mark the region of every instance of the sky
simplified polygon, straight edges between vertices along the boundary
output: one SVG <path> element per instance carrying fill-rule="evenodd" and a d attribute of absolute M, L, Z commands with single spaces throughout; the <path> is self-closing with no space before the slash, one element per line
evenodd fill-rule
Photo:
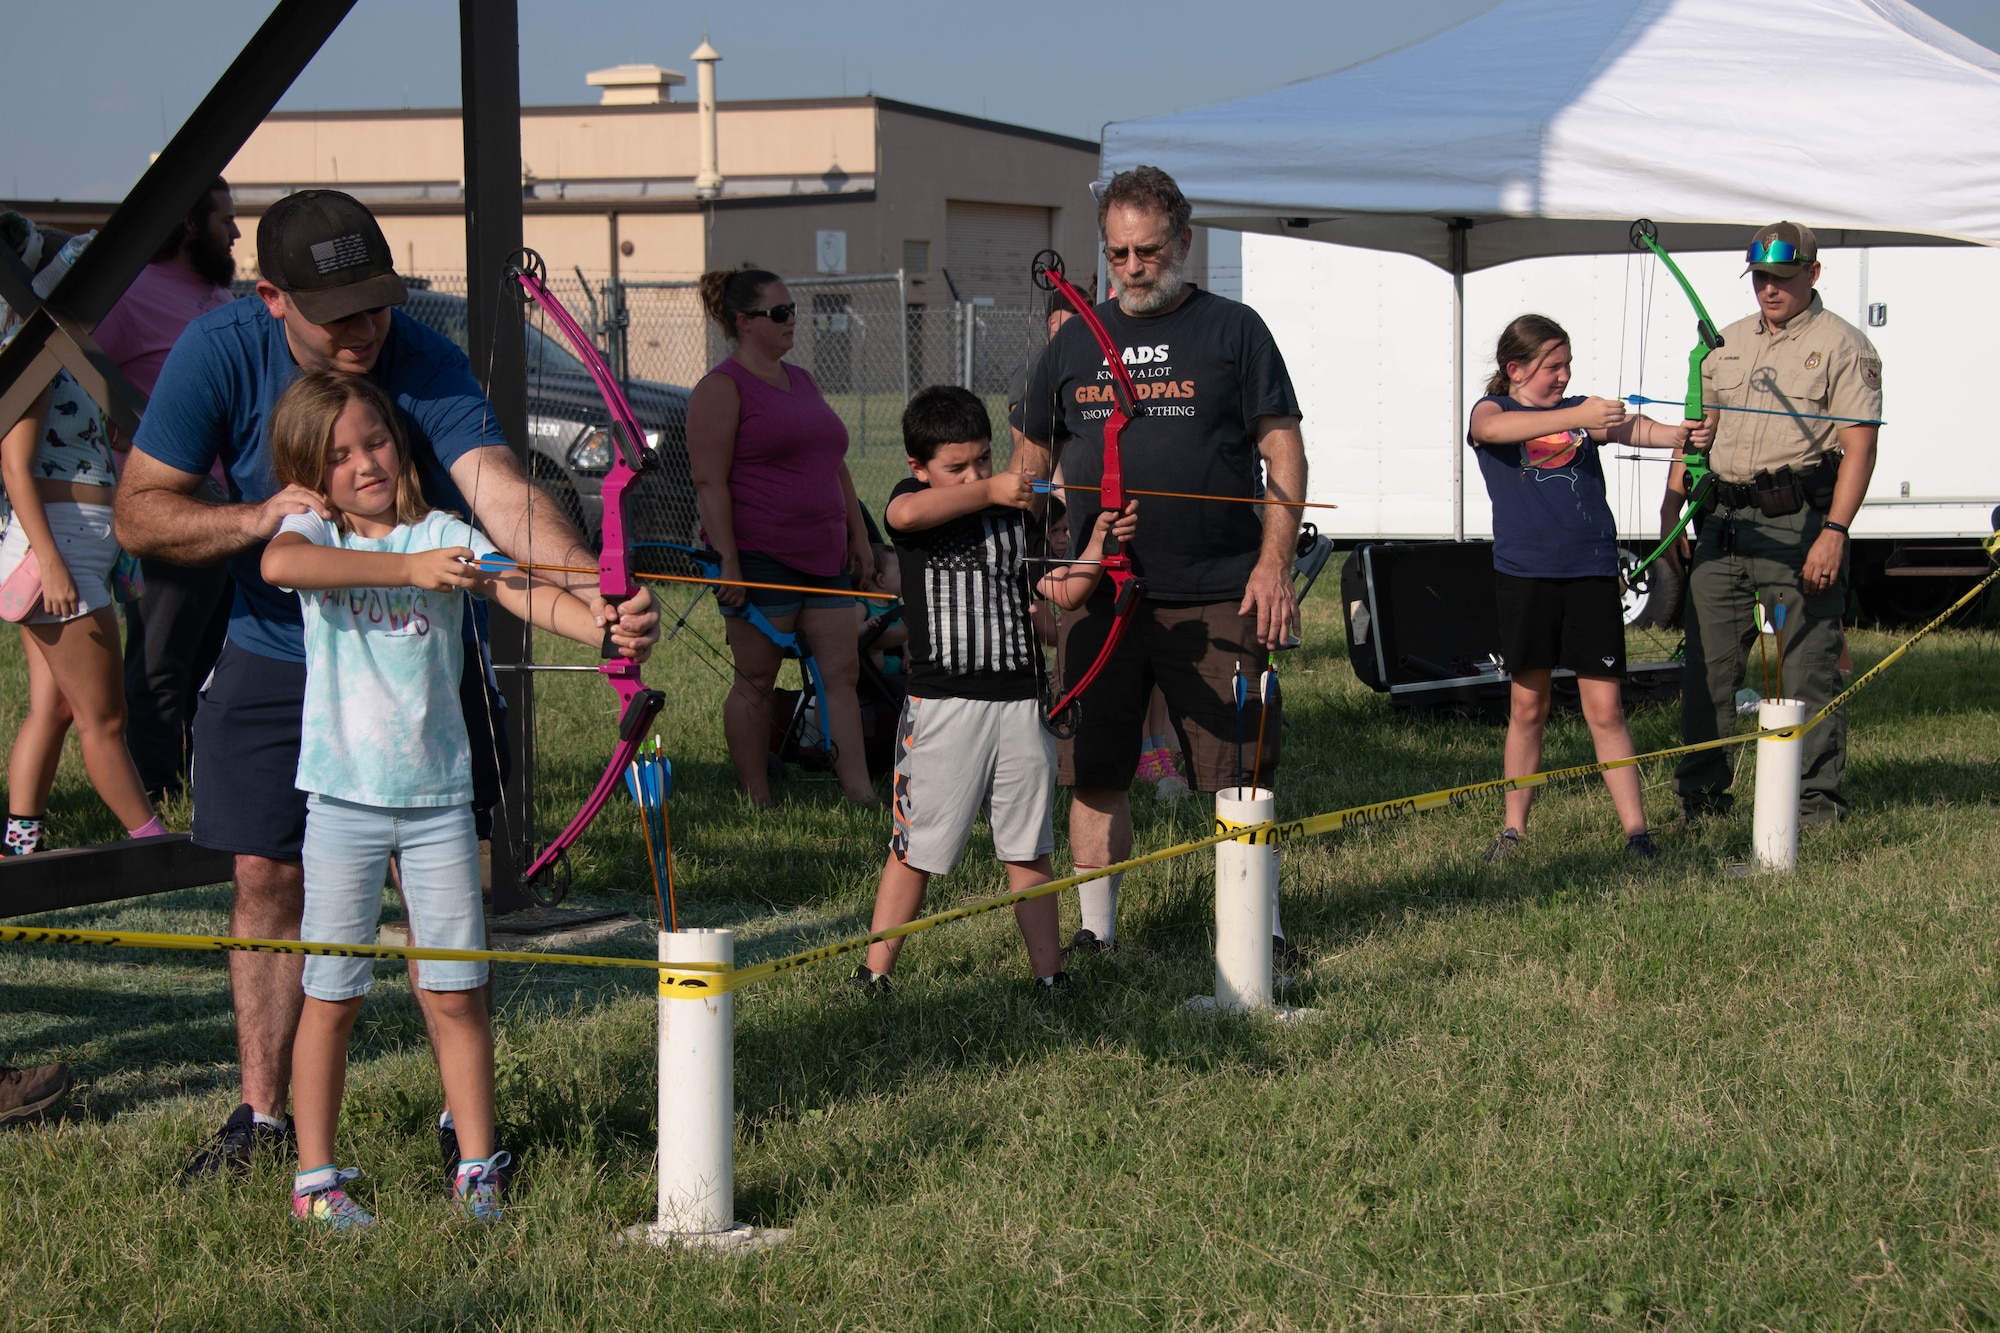
<path fill-rule="evenodd" d="M 663 4 L 656 0 L 519 0 L 524 103 L 595 103 L 584 73 L 621 62 L 651 62 L 692 74 L 686 55 L 707 35 L 724 57 L 717 80 L 723 100 L 874 93 L 920 104 L 1095 139 L 1107 121 L 1140 118 L 1233 98 L 1325 72 L 1415 41 L 1491 7 L 1493 0 L 1155 0 L 1135 5 L 1079 5 L 1073 0 L 1005 0 L 980 4 L 894 0 L 760 0 L 753 4 Z M 0 112 L 14 129 L 0 155 L 0 189 L 14 199 L 114 200 L 121 197 L 268 13 L 269 0 L 65 0 L 14 8 L 7 21 L 7 76 L 0 80 Z M 279 105 L 295 111 L 458 104 L 457 5 L 453 0 L 361 0 Z M 1918 7 L 1989 48 L 2000 49 L 2000 5 L 1991 0 L 1919 0 Z M 1104 15 L 1090 26 L 1079 14 Z"/>

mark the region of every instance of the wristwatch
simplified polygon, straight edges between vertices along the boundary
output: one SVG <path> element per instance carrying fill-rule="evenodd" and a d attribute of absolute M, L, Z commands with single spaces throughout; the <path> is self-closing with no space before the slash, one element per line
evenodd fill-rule
<path fill-rule="evenodd" d="M 1845 537 L 1851 535 L 1848 525 L 1828 519 L 1823 521 L 1822 527 L 1839 533 Z"/>

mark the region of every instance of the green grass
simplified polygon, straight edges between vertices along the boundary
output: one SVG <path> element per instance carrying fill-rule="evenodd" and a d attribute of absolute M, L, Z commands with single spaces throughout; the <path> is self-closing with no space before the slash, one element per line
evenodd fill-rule
<path fill-rule="evenodd" d="M 311 1237 L 290 1225 L 282 1169 L 188 1191 L 172 1179 L 188 1148 L 233 1105 L 233 1043 L 220 958 L 0 946 L 0 1056 L 73 1062 L 82 1085 L 60 1121 L 0 1133 L 0 1327 L 729 1328 L 1973 1328 L 2000 1325 L 2000 1098 L 1993 920 L 2000 911 L 2000 638 L 1989 623 L 1927 639 L 1853 707 L 1849 824 L 1806 833 L 1793 877 L 1731 878 L 1748 855 L 1749 817 L 1664 834 L 1658 867 L 1628 868 L 1601 784 L 1546 793 L 1526 853 L 1497 868 L 1479 864 L 1498 804 L 1434 814 L 1285 849 L 1285 922 L 1312 960 L 1289 999 L 1322 1012 L 1299 1026 L 1185 1015 L 1177 1004 L 1212 987 L 1210 859 L 1203 855 L 1129 877 L 1120 953 L 1078 965 L 1082 994 L 1060 1010 L 1033 1004 L 1010 920 L 998 913 L 914 939 L 890 1001 L 871 1003 L 836 986 L 837 963 L 738 996 L 737 1215 L 795 1231 L 787 1247 L 739 1261 L 619 1246 L 614 1237 L 652 1209 L 654 1003 L 648 980 L 556 966 L 499 968 L 502 1115 L 531 1182 L 501 1226 L 473 1232 L 448 1220 L 429 1127 L 440 1097 L 407 987 L 386 967 L 356 1038 L 343 1151 L 387 1225 L 365 1238 Z M 714 709 L 722 685 L 675 644 L 647 672 L 669 689 L 682 904 L 693 924 L 733 924 L 746 960 L 861 927 L 882 853 L 886 816 L 845 811 L 831 786 L 794 779 L 776 816 L 750 815 L 731 792 Z M 1354 680 L 1342 654 L 1330 574 L 1285 674 L 1293 720 L 1279 812 L 1294 816 L 1497 774 L 1501 731 L 1486 724 L 1399 719 Z M 613 722 L 594 680 L 544 677 L 544 824 L 552 825 L 600 766 Z M 646 908 L 652 898 L 630 809 L 615 804 L 581 844 L 577 898 Z M 227 897 L 207 889 L 48 918 L 137 929 L 220 930 Z M 65 842 L 107 834 L 79 772 L 65 767 L 55 823 Z M 1204 814 L 1139 799 L 1142 849 L 1199 833 Z M 979 843 L 939 903 L 999 887 Z M 1675 714 L 1649 706 L 1632 719 L 1642 748 L 1673 742 Z M 1588 757 L 1580 721 L 1552 726 L 1550 763 Z M 0 648 L 6 710 L 19 711 L 19 649 Z M 1671 819 L 1669 773 L 1647 769 L 1649 811 Z M 1895 639 L 1861 631 L 1853 655 L 1864 669 Z"/>

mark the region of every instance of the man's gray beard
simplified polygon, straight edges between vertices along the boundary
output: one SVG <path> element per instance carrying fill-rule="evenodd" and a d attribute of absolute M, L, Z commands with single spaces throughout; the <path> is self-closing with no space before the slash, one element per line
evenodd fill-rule
<path fill-rule="evenodd" d="M 1179 298 L 1187 285 L 1184 261 L 1170 265 L 1163 265 L 1158 275 L 1150 285 L 1142 287 L 1122 286 L 1119 290 L 1120 309 L 1127 315 L 1140 316 L 1158 313 L 1172 306 Z"/>

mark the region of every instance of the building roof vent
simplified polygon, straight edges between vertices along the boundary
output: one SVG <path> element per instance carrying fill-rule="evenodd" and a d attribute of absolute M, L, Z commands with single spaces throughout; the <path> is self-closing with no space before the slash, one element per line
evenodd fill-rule
<path fill-rule="evenodd" d="M 637 64 L 624 64 L 587 73 L 586 84 L 602 88 L 600 105 L 650 105 L 671 101 L 671 88 L 686 84 L 685 74 L 648 63 Z"/>

